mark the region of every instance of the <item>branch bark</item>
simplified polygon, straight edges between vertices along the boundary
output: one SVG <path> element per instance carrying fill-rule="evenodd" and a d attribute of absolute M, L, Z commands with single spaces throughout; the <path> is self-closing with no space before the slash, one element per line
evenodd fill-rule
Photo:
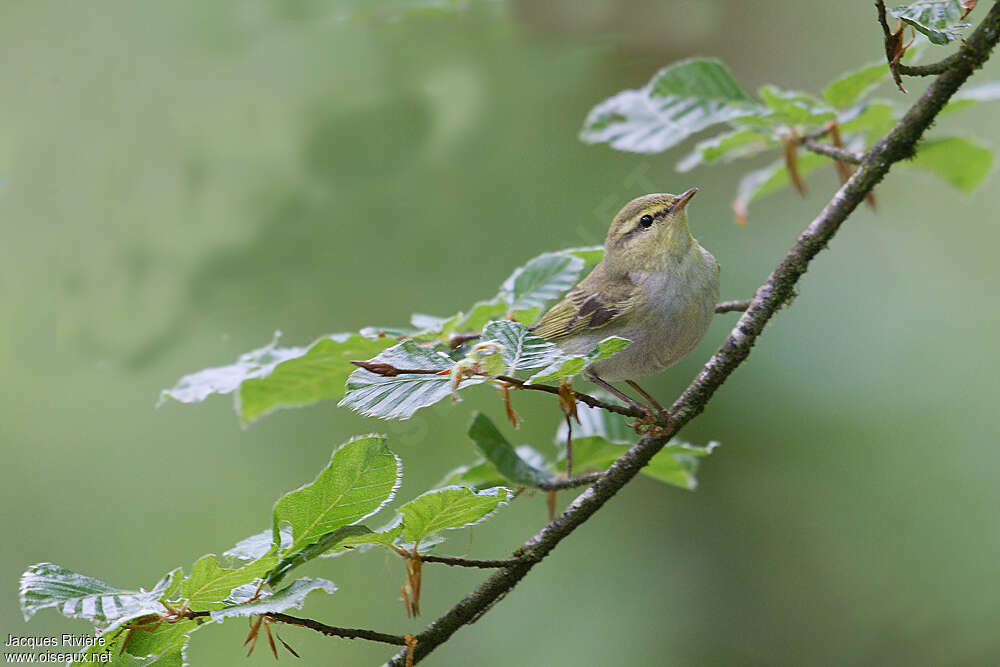
<path fill-rule="evenodd" d="M 519 563 L 498 570 L 471 593 L 420 633 L 413 658 L 419 662 L 464 625 L 474 622 L 502 598 L 539 562 L 576 528 L 590 517 L 639 472 L 660 449 L 685 425 L 701 413 L 716 391 L 748 356 L 754 343 L 770 319 L 792 296 L 795 285 L 808 268 L 809 263 L 833 238 L 841 225 L 888 172 L 893 164 L 912 155 L 920 138 L 950 98 L 987 59 L 1000 38 L 1000 2 L 996 2 L 956 55 L 952 65 L 935 79 L 927 90 L 888 134 L 866 154 L 860 166 L 801 234 L 756 294 L 730 334 L 671 408 L 672 421 L 658 432 L 645 435 L 558 516 L 514 553 Z M 407 658 L 404 650 L 385 663 L 394 667 L 403 667 Z"/>

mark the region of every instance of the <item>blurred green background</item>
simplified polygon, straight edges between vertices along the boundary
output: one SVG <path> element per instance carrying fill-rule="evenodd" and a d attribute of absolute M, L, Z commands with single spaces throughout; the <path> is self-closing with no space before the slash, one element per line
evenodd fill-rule
<path fill-rule="evenodd" d="M 786 192 L 754 205 L 749 228 L 734 227 L 729 204 L 746 163 L 680 175 L 671 168 L 681 152 L 649 157 L 581 144 L 575 136 L 589 107 L 621 89 L 643 85 L 658 67 L 688 55 L 719 55 L 751 91 L 765 81 L 815 91 L 841 71 L 879 58 L 883 49 L 871 2 L 610 1 L 470 2 L 443 10 L 400 11 L 407 4 L 286 0 L 152 3 L 8 1 L 0 10 L 0 225 L 3 487 L 0 634 L 87 632 L 87 626 L 45 611 L 25 626 L 17 608 L 17 577 L 31 563 L 48 560 L 123 586 L 151 586 L 161 574 L 266 527 L 273 500 L 315 476 L 333 447 L 355 433 L 387 431 L 407 470 L 399 500 L 415 496 L 475 454 L 464 433 L 472 408 L 500 418 L 503 410 L 491 391 L 471 391 L 398 424 L 365 420 L 329 404 L 275 414 L 242 431 L 228 398 L 153 409 L 159 390 L 189 371 L 230 362 L 282 330 L 286 344 L 304 344 L 327 332 L 406 322 L 412 310 L 447 315 L 491 295 L 513 267 L 543 250 L 600 242 L 616 208 L 639 193 L 702 188 L 692 207 L 692 230 L 723 265 L 723 298 L 748 298 L 837 184 L 831 167 L 814 176 L 806 200 Z M 879 209 L 858 211 L 805 277 L 794 305 L 780 312 L 753 352 L 684 437 L 724 443 L 702 467 L 700 488 L 693 494 L 640 478 L 580 529 L 484 619 L 458 633 L 427 664 L 476 665 L 987 665 L 1000 663 L 998 572 L 997 330 L 1000 229 L 994 209 L 997 178 L 964 197 L 929 176 L 898 167 L 878 189 Z M 302 573 L 333 579 L 342 591 L 310 599 L 304 614 L 333 624 L 414 634 L 484 577 L 483 573 L 425 567 L 424 618 L 408 621 L 398 600 L 404 566 L 394 558 L 375 552 L 311 564 Z M 522 498 L 485 526 L 452 536 L 443 553 L 500 557 L 545 524 L 544 497 Z M 285 627 L 281 632 L 309 664 L 379 664 L 392 650 Z M 188 654 L 195 665 L 272 664 L 266 649 L 243 660 L 244 624 L 232 621 L 196 634 Z M 526 424 L 510 438 L 550 451 L 559 412 L 544 396 L 515 396 Z M 685 386 L 737 317 L 723 315 L 691 358 L 647 384 L 667 401 Z M 985 107 L 938 123 L 1000 147 L 995 112 Z M 993 61 L 975 80 L 999 77 Z"/>

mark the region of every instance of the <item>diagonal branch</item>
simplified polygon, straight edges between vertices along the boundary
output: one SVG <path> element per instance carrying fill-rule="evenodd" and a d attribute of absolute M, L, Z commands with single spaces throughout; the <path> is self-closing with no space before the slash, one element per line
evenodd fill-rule
<path fill-rule="evenodd" d="M 836 161 L 854 164 L 858 164 L 862 161 L 863 155 L 854 152 L 850 150 L 832 145 L 821 143 L 815 140 L 806 138 L 800 141 L 801 146 L 812 152 L 832 158 Z"/>
<path fill-rule="evenodd" d="M 801 234 L 766 281 L 757 291 L 749 307 L 721 346 L 671 408 L 672 421 L 661 430 L 646 435 L 614 463 L 596 482 L 577 497 L 561 514 L 525 543 L 514 555 L 522 560 L 517 564 L 499 570 L 419 634 L 414 659 L 421 660 L 463 626 L 475 621 L 501 599 L 539 562 L 576 528 L 590 517 L 639 472 L 673 435 L 699 414 L 722 384 L 748 356 L 753 345 L 769 320 L 791 298 L 796 283 L 807 269 L 809 263 L 834 237 L 840 226 L 895 163 L 912 155 L 920 138 L 949 99 L 987 59 L 1000 38 L 1000 5 L 998 1 L 960 49 L 953 66 L 935 79 L 927 90 L 888 134 L 872 148 L 856 171 Z M 404 651 L 387 661 L 387 665 L 401 667 L 407 658 Z"/>

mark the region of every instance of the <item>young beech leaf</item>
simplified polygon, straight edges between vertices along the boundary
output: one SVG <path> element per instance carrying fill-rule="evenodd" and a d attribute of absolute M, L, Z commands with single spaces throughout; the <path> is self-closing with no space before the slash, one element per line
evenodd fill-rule
<path fill-rule="evenodd" d="M 662 69 L 641 89 L 623 91 L 595 106 L 588 114 L 580 134 L 581 140 L 587 143 L 607 142 L 615 149 L 632 152 L 651 153 L 660 152 L 711 126 L 741 117 L 759 114 L 762 108 L 740 86 L 729 70 L 720 61 L 713 59 L 691 59 L 680 61 Z"/>
<path fill-rule="evenodd" d="M 588 246 L 586 247 L 569 248 L 558 252 L 562 254 L 566 254 L 574 256 L 584 260 L 585 264 L 584 268 L 584 272 L 588 272 L 592 269 L 603 259 L 604 251 L 604 246 Z"/>
<path fill-rule="evenodd" d="M 861 134 L 869 140 L 873 141 L 885 135 L 898 120 L 898 111 L 892 103 L 883 101 L 875 101 L 863 105 L 859 105 L 842 113 L 839 119 L 840 132 L 844 135 L 854 135 Z"/>
<path fill-rule="evenodd" d="M 336 585 L 326 579 L 310 578 L 301 578 L 273 593 L 266 591 L 257 592 L 254 586 L 243 590 L 241 596 L 233 596 L 232 604 L 212 611 L 211 618 L 217 621 L 232 617 L 243 617 L 267 613 L 280 613 L 297 608 L 301 608 L 307 595 L 314 591 L 322 591 L 328 594 L 332 594 L 337 591 Z M 259 597 L 252 599 L 256 592 Z"/>
<path fill-rule="evenodd" d="M 901 164 L 926 170 L 936 175 L 954 187 L 965 192 L 973 191 L 988 175 L 993 163 L 993 151 L 964 137 L 953 136 L 929 139 L 919 143 L 915 158 Z"/>
<path fill-rule="evenodd" d="M 636 434 L 627 426 L 624 416 L 581 405 L 577 407 L 581 423 L 574 427 L 573 444 L 574 469 L 578 472 L 605 470 L 637 440 Z M 693 490 L 697 485 L 696 473 L 699 458 L 711 453 L 718 443 L 712 442 L 702 447 L 674 440 L 669 443 L 655 455 L 649 464 L 641 470 L 643 475 L 684 489 Z M 565 470 L 565 446 L 567 431 L 564 423 L 557 430 L 556 441 L 563 449 L 557 469 Z"/>
<path fill-rule="evenodd" d="M 210 626 L 210 623 L 199 623 L 194 620 L 184 620 L 172 623 L 162 623 L 154 630 L 115 631 L 108 629 L 100 635 L 105 641 L 104 645 L 96 644 L 75 655 L 69 665 L 88 664 L 101 664 L 125 667 L 153 666 L 162 667 L 185 667 L 191 664 L 186 656 L 188 643 L 193 633 L 201 628 Z M 107 662 L 110 655 L 112 662 Z"/>
<path fill-rule="evenodd" d="M 276 332 L 275 336 L 269 344 L 241 355 L 235 363 L 225 366 L 208 368 L 182 377 L 177 382 L 174 387 L 162 390 L 158 404 L 162 404 L 168 397 L 183 403 L 201 402 L 211 394 L 229 394 L 236 390 L 244 380 L 270 374 L 277 365 L 286 360 L 300 356 L 306 352 L 307 347 L 276 347 L 281 332 Z"/>
<path fill-rule="evenodd" d="M 516 269 L 504 282 L 501 287 L 501 294 L 507 306 L 508 315 L 536 308 L 542 309 L 550 302 L 560 297 L 576 284 L 584 265 L 584 260 L 570 254 L 558 253 L 546 253 L 532 259 L 526 264 Z"/>
<path fill-rule="evenodd" d="M 979 85 L 963 87 L 953 96 L 942 110 L 940 115 L 969 109 L 983 102 L 1000 100 L 1000 81 L 991 81 Z"/>
<path fill-rule="evenodd" d="M 503 436 L 491 420 L 481 413 L 476 412 L 468 431 L 468 435 L 487 459 L 491 462 L 507 481 L 518 485 L 533 486 L 553 480 L 555 476 L 544 468 L 535 466 L 520 457 L 515 449 Z"/>
<path fill-rule="evenodd" d="M 327 547 L 321 557 L 336 557 L 352 551 L 364 551 L 373 546 L 380 546 L 389 548 L 402 533 L 402 526 L 401 519 L 397 516 L 391 523 L 377 530 L 372 530 L 362 525 L 351 526 L 350 528 L 361 529 L 355 531 L 350 535 L 344 536 L 331 546 Z"/>
<path fill-rule="evenodd" d="M 325 399 L 340 399 L 344 394 L 344 383 L 355 367 L 349 363 L 354 359 L 366 359 L 390 346 L 394 341 L 389 338 L 367 338 L 358 334 L 338 334 L 324 337 L 311 344 L 303 355 L 288 359 L 277 365 L 270 374 L 249 379 L 240 386 L 238 407 L 243 422 L 248 423 L 276 409 L 309 405 Z"/>
<path fill-rule="evenodd" d="M 190 574 L 181 583 L 180 594 L 190 608 L 197 611 L 213 610 L 223 607 L 232 590 L 242 585 L 251 584 L 264 577 L 278 562 L 277 549 L 273 549 L 256 561 L 233 568 L 226 567 L 219 563 L 215 554 L 207 554 L 194 563 Z"/>
<path fill-rule="evenodd" d="M 783 159 L 763 168 L 747 173 L 743 178 L 739 186 L 737 196 L 733 203 L 737 224 L 746 224 L 748 205 L 759 198 L 777 191 L 791 184 L 791 177 Z M 803 178 L 821 166 L 830 162 L 829 158 L 809 152 L 800 152 L 797 161 L 798 173 Z"/>
<path fill-rule="evenodd" d="M 477 492 L 465 487 L 455 486 L 428 491 L 398 509 L 403 518 L 403 538 L 412 543 L 418 544 L 426 538 L 442 531 L 457 529 L 476 524 L 486 519 L 499 508 L 508 503 L 512 496 L 511 490 L 504 487 L 496 487 Z"/>
<path fill-rule="evenodd" d="M 345 380 L 355 367 L 350 364 L 351 359 L 367 359 L 393 344 L 392 338 L 369 338 L 358 334 L 340 333 L 322 337 L 307 347 L 277 347 L 277 337 L 269 345 L 242 355 L 234 364 L 206 369 L 183 377 L 172 388 L 161 391 L 161 403 L 168 397 L 183 403 L 202 401 L 210 395 L 237 392 L 237 412 L 246 424 L 265 414 L 281 408 L 304 406 L 326 399 L 342 397 Z"/>
<path fill-rule="evenodd" d="M 697 143 L 691 153 L 677 163 L 676 170 L 680 172 L 686 172 L 700 165 L 714 163 L 719 161 L 728 162 L 736 159 L 750 157 L 778 145 L 777 141 L 768 133 L 752 128 L 746 128 L 724 133 Z"/>
<path fill-rule="evenodd" d="M 506 477 L 500 473 L 494 464 L 485 459 L 478 459 L 471 464 L 460 466 L 448 472 L 441 481 L 436 484 L 434 488 L 441 488 L 449 486 L 464 486 L 469 487 L 477 491 L 501 485 L 508 481 Z"/>
<path fill-rule="evenodd" d="M 375 513 L 391 500 L 399 486 L 401 478 L 401 461 L 385 445 L 385 436 L 369 435 L 352 438 L 334 451 L 328 464 L 312 482 L 282 496 L 275 505 L 273 512 L 273 534 L 277 539 L 280 526 L 286 523 L 292 527 L 292 545 L 283 550 L 283 555 L 298 552 L 316 543 L 324 536 L 342 527 L 357 523 Z"/>
<path fill-rule="evenodd" d="M 845 73 L 826 86 L 822 93 L 823 98 L 829 105 L 838 109 L 846 109 L 855 104 L 873 88 L 886 79 L 889 74 L 888 64 L 884 60 L 866 65 L 858 69 Z"/>
<path fill-rule="evenodd" d="M 495 340 L 503 346 L 502 357 L 507 367 L 507 375 L 520 370 L 529 370 L 544 367 L 559 357 L 561 353 L 555 345 L 532 333 L 522 323 L 506 320 L 489 322 L 483 329 L 481 340 Z"/>
<path fill-rule="evenodd" d="M 440 374 L 421 374 L 407 373 L 391 376 L 380 375 L 360 368 L 352 373 L 347 381 L 345 396 L 337 405 L 350 408 L 367 416 L 389 419 L 409 419 L 418 409 L 432 405 L 449 396 L 452 390 L 452 380 L 450 373 Z M 431 348 L 421 346 L 411 340 L 404 341 L 384 351 L 369 361 L 375 363 L 384 363 L 399 369 L 436 370 L 450 371 L 455 365 L 454 361 L 446 355 Z M 485 378 L 472 377 L 462 380 L 459 388 L 481 383 Z"/>
<path fill-rule="evenodd" d="M 536 383 L 549 382 L 578 374 L 588 365 L 596 361 L 606 358 L 628 346 L 631 341 L 614 335 L 599 342 L 591 352 L 586 355 L 571 355 L 561 354 L 545 368 L 529 378 L 528 383 Z"/>
<path fill-rule="evenodd" d="M 773 85 L 765 85 L 759 89 L 758 93 L 767 106 L 770 112 L 765 118 L 768 122 L 786 125 L 819 125 L 835 118 L 835 112 L 831 107 L 809 94 L 797 91 L 785 90 Z"/>
<path fill-rule="evenodd" d="M 958 38 L 960 34 L 969 24 L 961 23 L 967 13 L 966 8 L 960 0 L 921 0 L 887 9 L 890 15 L 901 20 L 926 36 L 934 44 L 942 45 Z"/>
<path fill-rule="evenodd" d="M 106 626 L 119 620 L 138 617 L 152 613 L 161 614 L 167 611 L 160 601 L 175 592 L 180 570 L 176 569 L 166 574 L 150 591 L 124 589 L 72 571 L 51 563 L 38 563 L 28 568 L 21 576 L 19 594 L 21 610 L 26 621 L 41 609 L 52 607 L 68 618 L 81 618 L 99 626 Z"/>

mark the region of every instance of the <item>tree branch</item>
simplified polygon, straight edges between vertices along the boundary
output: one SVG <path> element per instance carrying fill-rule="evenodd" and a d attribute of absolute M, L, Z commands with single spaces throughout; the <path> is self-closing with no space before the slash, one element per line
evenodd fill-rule
<path fill-rule="evenodd" d="M 640 471 L 659 450 L 685 425 L 701 413 L 716 391 L 746 358 L 769 320 L 793 295 L 794 286 L 807 269 L 809 263 L 834 237 L 840 226 L 895 163 L 912 155 L 918 141 L 948 100 L 987 59 L 1000 38 L 1000 5 L 998 1 L 959 51 L 953 65 L 934 80 L 928 89 L 886 136 L 869 151 L 860 166 L 800 235 L 766 281 L 757 291 L 749 307 L 721 346 L 671 408 L 672 419 L 668 426 L 644 436 L 559 515 L 515 552 L 520 561 L 493 574 L 466 597 L 430 625 L 419 636 L 414 656 L 415 662 L 421 660 L 463 626 L 475 621 L 501 599 L 539 562 L 578 526 L 587 520 Z M 387 661 L 387 665 L 401 667 L 407 658 L 404 651 Z M 879 2 L 882 18 L 884 24 L 884 4 Z"/>
<path fill-rule="evenodd" d="M 898 69 L 899 73 L 908 76 L 932 76 L 940 74 L 952 68 L 957 63 L 960 53 L 956 53 L 938 62 L 925 65 L 912 65 L 899 64 Z"/>
<path fill-rule="evenodd" d="M 423 562 L 428 563 L 437 563 L 446 565 L 472 568 L 489 569 L 507 567 L 517 563 L 519 559 L 483 560 L 468 559 L 459 557 L 441 556 L 426 554 L 419 554 L 416 556 L 411 552 L 404 549 L 398 549 L 397 552 L 400 556 L 410 559 L 417 557 Z"/>
<path fill-rule="evenodd" d="M 718 303 L 715 308 L 715 313 L 719 314 L 731 312 L 744 312 L 749 306 L 751 300 L 734 300 L 730 301 L 726 301 Z"/>
<path fill-rule="evenodd" d="M 363 629 L 355 629 L 332 626 L 310 619 L 302 618 L 280 613 L 266 613 L 262 614 L 273 621 L 308 628 L 329 636 L 350 639 L 361 639 L 405 647 L 407 643 L 404 637 Z M 188 610 L 181 615 L 185 618 L 194 619 L 211 617 L 211 611 L 192 611 Z"/>
<path fill-rule="evenodd" d="M 604 474 L 599 472 L 595 472 L 567 479 L 557 480 L 549 482 L 541 482 L 537 484 L 535 488 L 547 491 L 555 491 L 579 487 L 588 485 L 599 479 Z"/>
<path fill-rule="evenodd" d="M 296 617 L 281 613 L 266 614 L 272 621 L 308 628 L 328 636 L 350 639 L 364 639 L 370 641 L 391 644 L 405 647 L 407 643 L 404 637 L 362 629 L 351 629 L 327 625 L 311 619 Z"/>
<path fill-rule="evenodd" d="M 800 145 L 812 152 L 832 158 L 840 162 L 855 164 L 860 164 L 863 158 L 863 155 L 833 145 L 821 143 L 812 139 L 804 138 L 800 141 Z"/>

